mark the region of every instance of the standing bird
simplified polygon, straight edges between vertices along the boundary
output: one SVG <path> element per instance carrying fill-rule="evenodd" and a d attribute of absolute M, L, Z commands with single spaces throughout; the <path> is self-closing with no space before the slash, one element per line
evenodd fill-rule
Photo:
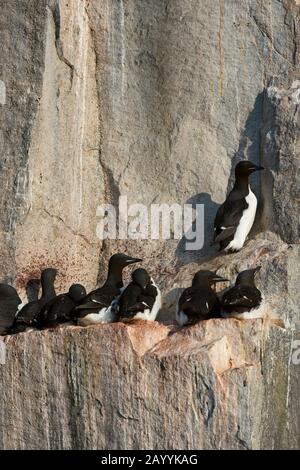
<path fill-rule="evenodd" d="M 161 292 L 145 269 L 139 268 L 132 273 L 132 280 L 120 296 L 118 316 L 120 320 L 140 319 L 145 320 L 154 321 L 161 306 Z"/>
<path fill-rule="evenodd" d="M 12 286 L 0 283 L 0 335 L 4 335 L 8 333 L 14 322 L 16 314 L 22 302 L 16 290 Z"/>
<path fill-rule="evenodd" d="M 73 322 L 72 313 L 74 309 L 86 296 L 86 291 L 84 287 L 80 284 L 73 284 L 69 289 L 68 293 L 58 295 L 47 303 L 40 312 L 37 317 L 37 324 L 38 328 L 53 327 L 57 325 L 69 322 Z"/>
<path fill-rule="evenodd" d="M 235 168 L 235 184 L 224 203 L 220 206 L 217 212 L 214 224 L 214 241 L 220 243 L 220 250 L 231 251 L 238 251 L 242 248 L 249 233 L 253 225 L 255 218 L 257 206 L 257 198 L 251 190 L 248 180 L 250 174 L 256 171 L 265 169 L 249 161 L 240 161 Z"/>
<path fill-rule="evenodd" d="M 219 276 L 214 272 L 206 270 L 200 270 L 195 275 L 193 279 L 192 286 L 184 290 L 179 299 L 178 303 L 178 307 L 176 315 L 176 321 L 181 326 L 189 324 L 194 324 L 201 320 L 206 320 L 212 318 L 216 318 L 220 316 L 220 306 L 217 294 L 212 290 L 212 285 L 218 282 L 226 282 L 227 280 Z"/>
<path fill-rule="evenodd" d="M 17 333 L 25 331 L 29 329 L 37 327 L 37 318 L 39 314 L 42 309 L 46 304 L 48 302 L 56 296 L 54 285 L 55 277 L 56 279 L 57 270 L 52 268 L 48 268 L 43 270 L 41 275 L 42 295 L 40 299 L 35 301 L 30 302 L 23 307 L 19 312 L 16 317 L 14 324 L 12 328 L 11 333 Z"/>
<path fill-rule="evenodd" d="M 74 317 L 80 326 L 86 326 L 101 323 L 109 323 L 114 322 L 117 318 L 117 310 L 118 300 L 123 287 L 122 271 L 128 265 L 143 261 L 142 259 L 129 257 L 125 254 L 118 253 L 112 256 L 109 261 L 108 272 L 107 279 L 103 286 L 93 291 L 87 295 L 79 305 L 74 308 Z"/>
<path fill-rule="evenodd" d="M 261 318 L 262 313 L 263 299 L 261 292 L 255 287 L 255 274 L 261 269 L 261 265 L 255 268 L 243 271 L 239 273 L 236 279 L 235 285 L 227 290 L 223 295 L 221 299 L 222 316 L 225 318 L 232 317 L 242 319 L 257 318 Z"/>

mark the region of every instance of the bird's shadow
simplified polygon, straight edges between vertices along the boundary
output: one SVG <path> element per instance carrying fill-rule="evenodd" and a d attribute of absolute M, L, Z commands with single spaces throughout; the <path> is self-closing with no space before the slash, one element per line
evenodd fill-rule
<path fill-rule="evenodd" d="M 192 262 L 203 261 L 208 261 L 217 256 L 218 246 L 213 244 L 213 227 L 216 214 L 219 205 L 214 201 L 208 193 L 200 193 L 188 199 L 187 204 L 191 204 L 195 210 L 197 204 L 203 204 L 204 208 L 204 218 L 202 227 L 204 238 L 202 248 L 194 251 L 190 249 L 186 249 L 187 244 L 191 235 L 195 232 L 196 225 L 195 221 L 179 242 L 176 248 L 175 254 L 179 265 L 184 265 Z M 257 95 L 253 107 L 248 116 L 239 141 L 239 146 L 231 161 L 231 169 L 226 192 L 227 196 L 233 186 L 235 169 L 238 162 L 244 160 L 249 160 L 258 165 L 261 165 L 261 133 L 263 121 L 265 90 Z M 254 224 L 250 233 L 250 238 L 259 231 L 261 215 L 263 210 L 263 204 L 261 196 L 261 174 L 259 172 L 252 174 L 250 180 L 253 191 L 256 195 L 258 200 L 258 204 L 257 215 Z"/>
<path fill-rule="evenodd" d="M 232 159 L 230 175 L 227 188 L 227 194 L 230 192 L 233 186 L 235 178 L 235 168 L 238 163 L 243 160 L 248 160 L 258 165 L 262 165 L 261 144 L 261 137 L 264 120 L 264 116 L 265 90 L 258 94 L 255 100 L 254 105 L 248 116 L 242 133 L 240 139 L 239 146 Z M 261 225 L 261 220 L 263 212 L 263 202 L 261 194 L 262 175 L 261 172 L 256 172 L 251 175 L 249 180 L 252 189 L 257 198 L 258 204 L 255 221 L 249 235 L 250 238 L 260 231 Z M 264 169 L 265 173 L 270 173 L 269 169 Z"/>
<path fill-rule="evenodd" d="M 182 288 L 174 288 L 166 293 L 164 297 L 164 301 L 162 307 L 159 312 L 157 319 L 159 321 L 175 321 L 175 316 L 178 300 L 180 296 L 184 290 L 183 286 Z"/>
<path fill-rule="evenodd" d="M 231 161 L 231 168 L 229 180 L 228 179 L 227 195 L 232 188 L 235 180 L 234 172 L 236 165 L 243 160 L 248 160 L 258 165 L 261 165 L 261 131 L 263 120 L 263 111 L 265 92 L 265 90 L 257 95 L 253 107 L 248 116 L 242 133 L 240 139 L 238 150 L 235 152 Z M 253 190 L 258 190 L 260 183 L 260 172 L 252 174 L 251 179 Z"/>
<path fill-rule="evenodd" d="M 195 211 L 198 205 L 203 205 L 203 212 L 196 222 L 196 220 L 194 220 L 190 228 L 185 233 L 179 242 L 176 248 L 175 253 L 177 259 L 177 263 L 181 265 L 185 265 L 191 262 L 208 260 L 214 258 L 217 254 L 217 246 L 213 244 L 213 231 L 214 221 L 219 205 L 211 199 L 211 196 L 207 193 L 203 192 L 191 197 L 186 203 L 192 206 Z M 197 246 L 195 242 L 196 237 L 200 237 L 202 246 L 200 249 L 188 249 L 189 244 Z"/>

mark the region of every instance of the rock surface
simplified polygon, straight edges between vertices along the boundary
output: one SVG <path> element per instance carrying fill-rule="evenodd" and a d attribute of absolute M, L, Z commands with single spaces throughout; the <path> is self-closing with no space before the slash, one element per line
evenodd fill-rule
<path fill-rule="evenodd" d="M 1 281 L 13 282 L 25 301 L 27 280 L 38 277 L 41 268 L 51 264 L 59 269 L 56 290 L 64 292 L 72 281 L 83 282 L 89 290 L 105 277 L 106 260 L 117 249 L 143 258 L 165 294 L 160 319 L 172 321 L 180 291 L 188 285 L 199 266 L 218 270 L 233 280 L 239 270 L 262 264 L 257 282 L 266 299 L 265 319 L 247 322 L 217 320 L 179 331 L 165 324 L 114 325 L 84 329 L 73 327 L 6 337 L 6 365 L 0 365 L 0 382 L 4 399 L 0 411 L 0 448 L 298 448 L 300 435 L 299 366 L 292 363 L 293 347 L 300 331 L 299 172 L 300 8 L 298 0 L 217 0 L 101 0 L 2 0 L 0 22 L 0 165 L 0 239 Z M 100 240 L 97 236 L 97 207 L 104 203 L 118 204 L 119 195 L 128 195 L 128 204 L 204 203 L 204 247 L 193 252 L 185 249 L 186 234 L 175 240 Z M 259 199 L 258 216 L 250 240 L 239 254 L 220 256 L 211 244 L 212 223 L 217 209 L 231 187 L 235 163 L 244 157 L 266 166 L 266 171 L 251 182 Z"/>
<path fill-rule="evenodd" d="M 263 174 L 262 185 L 262 191 L 265 203 L 264 207 L 265 223 L 267 227 L 272 229 L 279 233 L 282 239 L 290 243 L 300 243 L 300 221 L 299 217 L 300 207 L 300 174 L 299 170 L 300 162 L 300 79 L 292 83 L 290 89 L 278 88 L 274 85 L 269 86 L 265 95 L 264 106 L 265 123 L 262 133 L 262 162 L 269 170 Z"/>
<path fill-rule="evenodd" d="M 2 402 L 7 405 L 0 407 L 0 448 L 63 449 L 222 449 L 299 448 L 299 367 L 291 363 L 292 341 L 298 336 L 271 323 L 254 320 L 243 322 L 232 320 L 210 320 L 199 325 L 178 331 L 158 323 L 138 322 L 132 325 L 118 324 L 89 328 L 69 327 L 54 331 L 26 333 L 6 338 L 7 354 L 6 366 L 0 367 L 0 380 L 2 384 Z"/>
<path fill-rule="evenodd" d="M 0 80 L 6 85 L 7 94 L 6 105 L 1 104 L 1 178 L 2 196 L 0 208 L 2 279 L 16 283 L 24 298 L 26 282 L 48 263 L 61 268 L 57 286 L 64 291 L 75 277 L 91 288 L 106 275 L 101 265 L 114 249 L 125 249 L 145 257 L 154 270 L 161 271 L 162 261 L 184 263 L 203 258 L 210 252 L 211 226 L 218 205 L 226 196 L 228 179 L 238 159 L 262 160 L 273 175 L 264 181 L 263 194 L 274 195 L 275 218 L 272 209 L 265 210 L 264 228 L 274 230 L 288 242 L 299 242 L 298 203 L 290 204 L 290 198 L 299 201 L 297 174 L 299 126 L 298 105 L 285 98 L 268 110 L 267 88 L 275 77 L 277 89 L 287 89 L 299 78 L 299 8 L 294 0 L 244 1 L 174 0 L 102 0 L 27 0 L 26 7 L 15 0 L 3 4 L 1 22 Z M 183 242 L 158 240 L 106 241 L 105 246 L 97 237 L 97 205 L 104 203 L 117 203 L 119 196 L 128 194 L 128 203 L 144 203 L 202 203 L 205 207 L 205 245 L 203 250 L 185 253 Z M 292 178 L 292 193 L 283 186 L 285 177 Z M 254 181 L 257 191 L 259 181 Z"/>

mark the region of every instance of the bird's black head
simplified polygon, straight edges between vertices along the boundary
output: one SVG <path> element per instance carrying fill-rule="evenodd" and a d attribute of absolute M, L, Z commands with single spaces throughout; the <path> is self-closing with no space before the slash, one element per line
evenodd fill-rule
<path fill-rule="evenodd" d="M 42 283 L 53 283 L 55 279 L 57 274 L 57 270 L 53 268 L 47 268 L 42 271 L 41 278 Z"/>
<path fill-rule="evenodd" d="M 236 178 L 247 177 L 252 173 L 256 171 L 259 171 L 264 169 L 264 167 L 260 166 L 257 165 L 252 162 L 248 161 L 241 161 L 236 165 L 235 170 L 235 176 Z"/>
<path fill-rule="evenodd" d="M 142 290 L 145 290 L 151 279 L 148 273 L 145 269 L 141 268 L 140 268 L 133 271 L 132 276 L 133 281 L 138 285 L 140 286 Z"/>
<path fill-rule="evenodd" d="M 125 254 L 121 253 L 117 253 L 112 256 L 111 257 L 109 261 L 109 268 L 123 268 L 131 264 L 132 264 L 143 261 L 142 259 L 138 258 L 133 258 Z"/>
<path fill-rule="evenodd" d="M 143 260 L 139 258 L 133 258 L 125 254 L 121 253 L 117 253 L 112 256 L 109 261 L 108 272 L 107 280 L 106 281 L 105 286 L 111 286 L 115 288 L 119 288 L 123 287 L 122 272 L 125 267 Z"/>
<path fill-rule="evenodd" d="M 17 296 L 18 295 L 16 289 L 13 287 L 9 285 L 0 283 L 0 298 L 5 298 L 13 296 Z"/>
<path fill-rule="evenodd" d="M 228 280 L 218 275 L 214 272 L 207 270 L 199 270 L 195 275 L 193 279 L 192 285 L 193 287 L 197 287 L 205 285 L 206 286 L 210 286 L 218 282 L 224 282 L 228 281 Z"/>
<path fill-rule="evenodd" d="M 69 292 L 68 292 L 72 300 L 77 303 L 78 302 L 82 300 L 86 295 L 86 291 L 85 287 L 80 284 L 74 284 L 69 288 Z"/>
<path fill-rule="evenodd" d="M 239 273 L 236 279 L 236 285 L 242 285 L 255 286 L 255 274 L 261 269 L 261 265 L 257 267 L 252 269 L 245 270 Z"/>

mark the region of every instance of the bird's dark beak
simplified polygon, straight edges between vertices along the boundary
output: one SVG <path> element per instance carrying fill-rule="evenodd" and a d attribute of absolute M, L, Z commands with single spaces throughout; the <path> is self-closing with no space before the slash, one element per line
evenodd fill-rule
<path fill-rule="evenodd" d="M 217 275 L 215 275 L 213 279 L 213 282 L 229 282 L 229 280 L 225 278 L 223 278 Z"/>
<path fill-rule="evenodd" d="M 136 258 L 130 258 L 128 257 L 126 261 L 126 262 L 129 266 L 129 264 L 134 264 L 140 262 L 144 261 L 142 260 L 144 259 Z"/>
<path fill-rule="evenodd" d="M 262 166 L 254 165 L 251 167 L 251 171 L 260 171 L 266 169 Z"/>
<path fill-rule="evenodd" d="M 254 269 L 254 273 L 256 273 L 260 271 L 261 267 L 262 266 L 259 266 Z"/>

